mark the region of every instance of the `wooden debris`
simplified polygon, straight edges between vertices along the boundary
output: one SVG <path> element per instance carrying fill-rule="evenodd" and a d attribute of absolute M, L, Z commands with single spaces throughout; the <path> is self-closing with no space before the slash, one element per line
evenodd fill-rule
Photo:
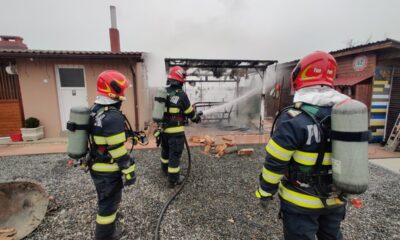
<path fill-rule="evenodd" d="M 194 143 L 203 143 L 205 142 L 205 138 L 204 138 L 197 136 L 193 136 L 189 138 L 189 142 L 190 141 Z"/>
<path fill-rule="evenodd" d="M 217 157 L 221 157 L 225 154 L 225 150 L 227 147 L 227 145 L 225 144 L 220 144 L 222 145 L 218 145 L 216 149 L 217 153 L 216 157 L 217 155 Z"/>
<path fill-rule="evenodd" d="M 226 142 L 222 144 L 215 144 L 215 139 L 207 135 L 206 135 L 202 137 L 198 136 L 194 136 L 190 137 L 189 141 L 196 143 L 200 143 L 204 144 L 204 148 L 203 153 L 207 155 L 211 153 L 216 155 L 214 156 L 218 157 L 222 157 L 224 154 L 236 152 L 237 151 L 237 147 L 236 145 L 232 143 L 232 139 L 224 137 L 223 136 L 223 140 L 228 142 Z"/>
<path fill-rule="evenodd" d="M 228 147 L 224 149 L 225 154 L 229 154 L 232 153 L 237 152 L 238 149 L 236 145 L 231 145 L 233 146 L 228 146 Z"/>
<path fill-rule="evenodd" d="M 0 228 L 0 240 L 16 240 L 16 236 L 14 236 L 18 233 L 17 232 L 15 228 Z"/>
<path fill-rule="evenodd" d="M 211 145 L 215 143 L 215 140 L 209 136 L 207 135 L 204 136 L 205 142 L 206 144 L 210 144 Z"/>
<path fill-rule="evenodd" d="M 210 151 L 211 147 L 211 145 L 206 145 L 203 152 L 208 155 Z"/>
<path fill-rule="evenodd" d="M 252 148 L 244 148 L 246 149 L 241 149 L 236 153 L 240 156 L 244 156 L 243 155 L 249 156 L 253 154 L 254 153 L 254 149 Z"/>

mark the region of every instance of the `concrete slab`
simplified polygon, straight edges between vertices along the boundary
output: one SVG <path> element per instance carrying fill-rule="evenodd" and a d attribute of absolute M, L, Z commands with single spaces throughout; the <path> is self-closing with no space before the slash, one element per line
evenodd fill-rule
<path fill-rule="evenodd" d="M 400 158 L 386 158 L 384 159 L 371 159 L 370 162 L 371 163 L 373 164 L 384 168 L 395 173 L 400 174 Z"/>

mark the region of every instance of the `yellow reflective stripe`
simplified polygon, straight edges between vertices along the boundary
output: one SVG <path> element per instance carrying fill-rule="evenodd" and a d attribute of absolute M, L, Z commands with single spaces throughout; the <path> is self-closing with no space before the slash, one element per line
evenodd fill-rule
<path fill-rule="evenodd" d="M 107 144 L 109 145 L 113 145 L 125 142 L 126 141 L 126 137 L 125 132 L 122 132 L 118 134 L 112 136 L 106 137 Z"/>
<path fill-rule="evenodd" d="M 180 171 L 180 167 L 174 167 L 176 168 L 170 167 L 168 167 L 168 173 L 179 173 Z"/>
<path fill-rule="evenodd" d="M 168 159 L 160 158 L 161 162 L 165 164 L 168 164 L 169 162 L 169 160 Z"/>
<path fill-rule="evenodd" d="M 170 112 L 168 113 L 179 113 L 180 112 L 180 108 L 174 107 L 170 107 L 168 111 Z"/>
<path fill-rule="evenodd" d="M 95 136 L 94 134 L 93 138 L 94 136 L 94 140 L 95 144 L 100 145 L 105 145 L 107 142 L 105 137 L 101 136 Z"/>
<path fill-rule="evenodd" d="M 135 171 L 135 164 L 134 164 L 129 167 L 129 168 L 121 170 L 121 172 L 125 174 L 129 174 Z"/>
<path fill-rule="evenodd" d="M 318 153 L 310 152 L 305 152 L 297 150 L 298 151 L 295 151 L 293 155 L 293 159 L 297 162 L 303 165 L 310 166 L 316 165 L 315 164 L 318 156 Z M 332 161 L 331 160 L 332 154 L 328 152 L 324 154 L 324 158 L 322 164 L 323 165 L 332 165 Z"/>
<path fill-rule="evenodd" d="M 265 197 L 272 196 L 272 194 L 265 191 L 260 187 L 259 187 L 258 191 L 261 197 Z"/>
<path fill-rule="evenodd" d="M 322 202 L 319 198 L 312 196 L 304 194 L 290 190 L 281 184 L 280 183 L 279 190 L 279 194 L 283 199 L 296 205 L 299 206 L 307 208 L 315 209 L 324 208 L 324 206 Z M 337 205 L 339 202 L 334 198 L 325 199 L 328 206 Z"/>
<path fill-rule="evenodd" d="M 93 171 L 102 172 L 112 172 L 119 171 L 119 168 L 117 163 L 112 164 L 104 163 L 95 163 L 94 165 L 93 163 L 92 169 Z"/>
<path fill-rule="evenodd" d="M 96 220 L 97 223 L 103 225 L 111 224 L 112 223 L 116 220 L 116 216 L 117 212 L 114 213 L 114 214 L 107 216 L 103 216 L 97 215 Z"/>
<path fill-rule="evenodd" d="M 122 156 L 126 154 L 127 152 L 127 151 L 124 145 L 116 149 L 110 150 L 109 151 L 110 154 L 114 159 Z"/>
<path fill-rule="evenodd" d="M 280 146 L 272 139 L 270 139 L 266 147 L 266 151 L 274 157 L 280 160 L 285 161 L 289 161 L 294 152 L 294 150 L 288 150 Z"/>
<path fill-rule="evenodd" d="M 182 126 L 177 126 L 179 127 L 174 127 L 166 128 L 164 131 L 164 133 L 175 133 L 184 132 L 184 127 Z"/>
<path fill-rule="evenodd" d="M 192 106 L 189 106 L 184 112 L 184 114 L 188 114 L 193 111 L 193 110 Z"/>
<path fill-rule="evenodd" d="M 324 154 L 324 158 L 322 164 L 323 165 L 332 165 L 332 153 L 328 152 Z"/>
<path fill-rule="evenodd" d="M 269 170 L 264 167 L 263 168 L 262 173 L 263 179 L 267 182 L 272 184 L 276 184 L 279 183 L 279 182 L 283 176 L 283 174 L 278 174 L 273 172 Z"/>

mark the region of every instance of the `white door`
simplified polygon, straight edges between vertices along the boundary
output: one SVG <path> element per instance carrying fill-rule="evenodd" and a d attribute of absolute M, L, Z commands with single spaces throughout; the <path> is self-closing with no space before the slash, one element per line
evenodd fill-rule
<path fill-rule="evenodd" d="M 69 118 L 70 111 L 71 107 L 80 106 L 88 106 L 86 84 L 85 78 L 85 74 L 83 66 L 60 65 L 56 67 L 56 73 L 57 83 L 61 121 L 62 130 L 65 131 L 66 129 L 66 124 Z"/>

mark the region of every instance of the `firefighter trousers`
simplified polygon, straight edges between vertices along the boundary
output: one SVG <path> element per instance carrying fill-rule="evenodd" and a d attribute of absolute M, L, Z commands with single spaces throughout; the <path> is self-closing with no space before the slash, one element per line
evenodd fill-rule
<path fill-rule="evenodd" d="M 114 233 L 116 227 L 115 225 L 117 214 L 118 207 L 122 197 L 122 191 L 123 185 L 121 171 L 109 172 L 98 172 L 91 170 L 90 172 L 97 192 L 98 198 L 98 210 L 96 220 L 95 239 L 109 239 Z"/>
<path fill-rule="evenodd" d="M 168 178 L 171 183 L 174 183 L 178 181 L 180 172 L 180 160 L 184 148 L 185 136 L 183 135 L 176 135 L 163 133 L 161 137 L 161 167 L 164 172 L 168 174 Z"/>
<path fill-rule="evenodd" d="M 280 215 L 283 221 L 284 235 L 284 240 L 314 240 L 316 236 L 321 240 L 341 240 L 343 237 L 340 228 L 341 221 L 345 219 L 345 205 L 339 206 L 332 208 L 319 210 L 302 208 L 286 203 L 281 199 L 281 206 Z"/>

